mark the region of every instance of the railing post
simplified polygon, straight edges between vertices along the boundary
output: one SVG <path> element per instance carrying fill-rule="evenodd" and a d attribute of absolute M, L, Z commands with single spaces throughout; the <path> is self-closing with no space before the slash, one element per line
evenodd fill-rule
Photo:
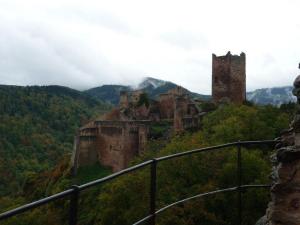
<path fill-rule="evenodd" d="M 70 199 L 70 203 L 69 220 L 69 225 L 77 225 L 78 208 L 79 194 L 79 187 L 77 185 L 73 185 L 72 187 L 73 191 Z"/>
<path fill-rule="evenodd" d="M 150 215 L 153 217 L 151 217 L 149 225 L 155 225 L 156 223 L 156 217 L 155 213 L 156 209 L 156 176 L 157 162 L 154 158 L 151 164 L 151 169 L 150 174 L 151 172 L 150 190 Z"/>
<path fill-rule="evenodd" d="M 239 140 L 237 148 L 237 175 L 238 195 L 238 201 L 237 205 L 238 209 L 238 225 L 242 225 L 242 188 L 241 190 L 242 182 L 242 173 L 241 168 L 242 170 L 241 153 L 241 144 Z"/>

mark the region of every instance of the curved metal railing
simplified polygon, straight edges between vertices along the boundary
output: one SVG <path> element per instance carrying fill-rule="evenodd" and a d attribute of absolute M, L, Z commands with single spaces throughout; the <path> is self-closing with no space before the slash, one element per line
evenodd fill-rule
<path fill-rule="evenodd" d="M 265 140 L 261 141 L 241 141 L 220 145 L 187 151 L 161 157 L 146 161 L 100 179 L 95 180 L 79 186 L 78 185 L 74 185 L 69 189 L 59 193 L 36 201 L 19 207 L 0 214 L 0 221 L 4 220 L 27 211 L 49 203 L 59 199 L 63 199 L 70 196 L 69 221 L 69 225 L 77 225 L 78 205 L 80 192 L 91 187 L 107 182 L 125 174 L 138 170 L 147 166 L 151 167 L 150 171 L 151 175 L 150 180 L 150 206 L 149 215 L 132 224 L 134 225 L 138 225 L 148 221 L 150 225 L 156 225 L 156 216 L 166 210 L 176 205 L 198 198 L 226 192 L 238 192 L 238 224 L 241 225 L 242 217 L 242 191 L 249 188 L 269 188 L 271 185 L 243 185 L 242 180 L 241 167 L 242 169 L 241 158 L 241 148 L 256 145 L 273 145 L 278 142 L 274 140 Z M 198 153 L 225 149 L 232 146 L 237 146 L 237 181 L 238 185 L 234 187 L 203 193 L 180 200 L 156 210 L 156 193 L 157 165 L 159 162 Z"/>

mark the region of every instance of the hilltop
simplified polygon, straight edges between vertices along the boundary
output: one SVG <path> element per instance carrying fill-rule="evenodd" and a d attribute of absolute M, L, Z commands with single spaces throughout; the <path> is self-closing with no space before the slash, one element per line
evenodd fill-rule
<path fill-rule="evenodd" d="M 145 77 L 143 81 L 136 86 L 114 85 L 105 85 L 89 89 L 84 91 L 85 94 L 92 96 L 102 101 L 115 105 L 119 104 L 119 95 L 120 91 L 131 91 L 139 89 L 147 93 L 150 98 L 157 98 L 160 94 L 165 93 L 170 90 L 179 85 L 169 81 L 166 81 L 150 77 Z M 279 106 L 283 104 L 296 101 L 294 96 L 292 94 L 292 86 L 287 86 L 283 87 L 274 87 L 258 89 L 257 90 L 246 92 L 247 100 L 259 105 L 272 105 Z M 186 89 L 190 95 L 194 98 L 198 98 L 204 100 L 210 100 L 212 95 L 206 95 L 193 92 Z"/>
<path fill-rule="evenodd" d="M 144 78 L 142 82 L 136 86 L 110 85 L 105 85 L 89 89 L 83 92 L 98 99 L 114 105 L 116 105 L 119 103 L 119 99 L 120 91 L 128 91 L 141 90 L 147 93 L 150 98 L 156 99 L 159 95 L 167 92 L 172 89 L 180 85 L 176 84 L 172 82 L 153 78 L 151 77 Z M 209 100 L 212 96 L 195 93 L 190 91 L 185 88 L 190 95 L 194 98 L 199 98 L 205 100 Z"/>

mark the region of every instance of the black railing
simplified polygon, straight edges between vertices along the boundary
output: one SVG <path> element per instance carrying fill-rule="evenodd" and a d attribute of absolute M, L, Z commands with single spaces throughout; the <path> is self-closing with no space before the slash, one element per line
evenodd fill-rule
<path fill-rule="evenodd" d="M 22 206 L 0 214 L 0 221 L 4 220 L 16 215 L 37 207 L 47 204 L 56 200 L 65 198 L 69 196 L 70 198 L 69 221 L 69 225 L 77 225 L 78 205 L 80 192 L 88 188 L 107 182 L 120 176 L 140 169 L 150 165 L 150 180 L 150 206 L 149 215 L 132 224 L 134 225 L 138 225 L 148 221 L 150 225 L 156 225 L 156 216 L 167 209 L 190 200 L 220 193 L 237 191 L 238 197 L 237 207 L 238 213 L 238 225 L 242 225 L 242 193 L 245 189 L 252 188 L 269 188 L 271 185 L 242 185 L 242 175 L 241 171 L 242 167 L 242 155 L 241 153 L 242 147 L 247 147 L 251 145 L 274 145 L 278 141 L 270 140 L 265 140 L 263 141 L 240 141 L 226 144 L 187 151 L 161 157 L 146 161 L 142 163 L 123 170 L 102 178 L 79 186 L 75 185 L 70 189 Z M 213 151 L 225 148 L 235 146 L 237 147 L 237 185 L 239 186 L 199 194 L 188 198 L 177 201 L 162 208 L 156 210 L 156 191 L 157 165 L 159 162 L 197 153 L 204 152 Z"/>

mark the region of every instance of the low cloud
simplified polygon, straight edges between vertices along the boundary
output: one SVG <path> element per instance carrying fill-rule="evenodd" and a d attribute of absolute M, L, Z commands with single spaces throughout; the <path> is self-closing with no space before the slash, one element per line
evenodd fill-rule
<path fill-rule="evenodd" d="M 49 2 L 29 0 L 21 7 L 18 0 L 2 0 L 0 6 L 0 84 L 34 85 L 56 84 L 68 86 L 79 89 L 85 89 L 105 84 L 136 84 L 144 77 L 149 76 L 172 81 L 184 86 L 196 92 L 210 94 L 211 90 L 211 54 L 224 55 L 230 50 L 234 55 L 245 51 L 247 58 L 247 90 L 265 87 L 290 85 L 298 73 L 297 66 L 300 59 L 300 47 L 298 43 L 300 36 L 299 22 L 297 17 L 300 6 L 299 1 L 279 2 L 273 2 L 271 9 L 267 3 L 261 3 L 257 0 L 241 4 L 234 0 L 230 0 L 225 3 L 220 0 L 213 0 L 203 4 L 198 1 L 188 0 L 184 4 L 174 1 L 159 2 L 155 0 L 149 4 L 145 2 L 130 0 L 125 2 L 112 0 L 108 2 L 55 0 Z M 258 3 L 260 8 L 253 17 L 253 13 Z M 216 9 L 215 5 L 219 5 L 221 9 Z M 266 19 L 265 10 L 269 12 Z M 282 16 L 278 18 L 279 12 Z"/>

